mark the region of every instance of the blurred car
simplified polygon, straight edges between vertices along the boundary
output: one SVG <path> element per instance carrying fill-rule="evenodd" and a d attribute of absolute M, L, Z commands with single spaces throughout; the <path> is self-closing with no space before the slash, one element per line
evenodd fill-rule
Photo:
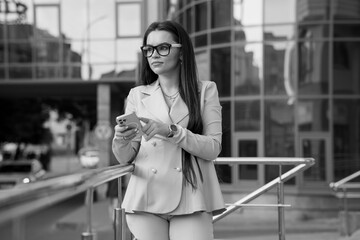
<path fill-rule="evenodd" d="M 78 153 L 80 162 L 82 167 L 85 168 L 96 168 L 98 165 L 100 161 L 99 150 L 96 148 L 89 147 L 85 147 L 85 148 L 80 149 Z"/>
<path fill-rule="evenodd" d="M 46 173 L 43 169 L 41 164 L 38 160 L 34 159 L 35 160 L 20 160 L 12 161 L 14 160 L 4 161 L 0 162 L 0 190 L 7 189 L 11 188 L 18 184 L 24 184 L 36 181 L 42 179 Z"/>

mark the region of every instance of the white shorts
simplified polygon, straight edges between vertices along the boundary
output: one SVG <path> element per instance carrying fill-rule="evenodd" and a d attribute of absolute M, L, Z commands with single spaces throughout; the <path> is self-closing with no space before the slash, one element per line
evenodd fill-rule
<path fill-rule="evenodd" d="M 154 214 L 142 212 L 138 212 L 134 213 L 127 213 L 126 216 L 127 223 L 130 230 L 135 237 L 136 240 L 207 240 L 213 240 L 213 229 L 212 216 L 210 213 L 202 212 L 198 212 L 186 215 L 174 215 Z"/>

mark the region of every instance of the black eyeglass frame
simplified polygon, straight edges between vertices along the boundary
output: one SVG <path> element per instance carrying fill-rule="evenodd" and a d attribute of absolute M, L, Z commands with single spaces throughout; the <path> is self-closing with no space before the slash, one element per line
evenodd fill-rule
<path fill-rule="evenodd" d="M 162 43 L 160 44 L 155 46 L 149 45 L 141 46 L 140 48 L 142 52 L 144 57 L 149 58 L 153 55 L 154 51 L 156 50 L 157 53 L 161 56 L 168 56 L 170 53 L 171 47 L 178 47 L 178 48 L 182 47 L 182 45 L 178 43 L 172 43 L 174 44 L 166 43 Z M 158 47 L 164 46 L 164 45 L 168 47 L 168 51 L 167 54 L 161 54 L 158 49 Z M 146 47 L 151 47 L 152 49 L 152 51 L 150 55 L 148 56 L 144 49 Z"/>

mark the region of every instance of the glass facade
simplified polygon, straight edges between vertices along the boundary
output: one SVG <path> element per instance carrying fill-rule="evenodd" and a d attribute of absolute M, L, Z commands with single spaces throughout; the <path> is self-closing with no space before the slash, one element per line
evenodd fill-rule
<path fill-rule="evenodd" d="M 124 1 L 120 0 L 104 0 L 100 1 L 94 0 L 48 0 L 18 1 L 13 0 L 9 1 L 1 1 L 0 20 L 0 80 L 33 80 L 37 79 L 78 80 L 100 80 L 117 79 L 127 71 L 133 71 L 137 67 L 139 47 L 141 43 L 141 37 L 144 27 L 143 19 L 145 3 L 141 0 Z"/>
<path fill-rule="evenodd" d="M 288 184 L 303 188 L 310 185 L 306 183 L 326 183 L 339 180 L 360 169 L 360 50 L 360 2 L 356 0 L 342 1 L 336 0 L 318 1 L 296 0 L 211 0 L 184 1 L 178 0 L 175 4 L 175 9 L 172 18 L 185 26 L 195 43 L 200 79 L 215 81 L 218 87 L 223 111 L 223 148 L 221 156 L 263 157 L 313 157 L 317 160 L 314 167 L 303 173 L 301 177 L 291 180 Z M 273 167 L 257 168 L 253 166 L 220 166 L 219 174 L 223 184 L 235 184 L 245 180 L 269 181 L 278 175 L 278 169 Z"/>

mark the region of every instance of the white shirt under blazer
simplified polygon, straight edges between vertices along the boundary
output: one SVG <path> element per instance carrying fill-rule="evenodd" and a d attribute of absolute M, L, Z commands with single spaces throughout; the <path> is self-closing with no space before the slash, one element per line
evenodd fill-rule
<path fill-rule="evenodd" d="M 178 128 L 177 132 L 172 138 L 168 138 L 156 135 L 147 142 L 142 136 L 140 150 L 133 162 L 135 167 L 128 184 L 122 205 L 126 212 L 141 211 L 159 214 L 188 214 L 198 211 L 206 211 L 215 215 L 224 211 L 224 203 L 213 161 L 217 158 L 221 150 L 222 128 L 221 110 L 216 83 L 209 81 L 199 81 L 199 91 L 201 103 L 201 112 L 203 124 L 203 135 L 195 134 L 186 129 L 189 119 L 188 107 L 179 95 L 176 99 L 170 109 L 166 103 L 159 82 L 156 81 L 150 85 L 138 86 L 130 90 L 127 100 L 125 114 L 135 112 L 137 116 L 151 119 L 168 124 L 176 124 Z M 196 172 L 198 186 L 195 191 L 189 184 L 183 184 L 184 178 L 182 171 L 182 148 L 197 157 L 204 181 L 201 181 L 196 162 L 192 163 Z"/>

